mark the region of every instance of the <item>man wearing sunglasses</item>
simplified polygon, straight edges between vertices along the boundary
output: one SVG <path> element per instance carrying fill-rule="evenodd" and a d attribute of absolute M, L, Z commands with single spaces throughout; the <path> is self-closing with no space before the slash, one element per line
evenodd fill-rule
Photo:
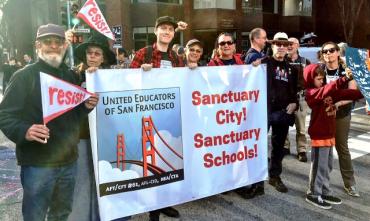
<path fill-rule="evenodd" d="M 294 112 L 297 106 L 297 100 L 296 95 L 297 89 L 296 76 L 296 72 L 285 58 L 290 43 L 287 34 L 282 32 L 278 32 L 274 36 L 273 40 L 271 42 L 273 55 L 267 59 L 267 75 L 268 101 L 267 99 L 268 107 L 268 113 L 269 125 L 272 129 L 271 141 L 272 145 L 271 158 L 269 164 L 269 182 L 277 191 L 285 193 L 289 190 L 282 181 L 280 177 L 282 170 L 282 162 L 284 155 L 284 145 L 288 132 L 289 127 L 293 119 L 294 124 Z"/>
<path fill-rule="evenodd" d="M 68 45 L 65 39 L 64 29 L 60 26 L 52 24 L 48 24 L 38 27 L 35 45 L 39 60 L 16 72 L 0 105 L 0 128 L 9 139 L 16 143 L 16 153 L 18 163 L 21 167 L 21 182 L 23 189 L 22 214 L 25 221 L 56 220 L 67 220 L 72 208 L 73 195 L 75 183 L 76 168 L 76 161 L 78 157 L 77 145 L 79 141 L 79 135 L 80 121 L 97 105 L 98 97 L 94 95 L 82 104 L 44 125 L 43 120 L 39 73 L 43 72 L 73 84 L 78 84 L 78 77 L 62 61 Z"/>
<path fill-rule="evenodd" d="M 208 66 L 213 66 L 234 65 L 239 65 L 244 64 L 240 57 L 235 54 L 236 50 L 235 42 L 231 33 L 222 33 L 218 36 L 217 41 L 217 47 L 218 55 L 219 55 L 209 61 Z"/>
<path fill-rule="evenodd" d="M 305 124 L 308 107 L 305 98 L 305 91 L 303 75 L 303 71 L 306 65 L 309 65 L 311 62 L 307 59 L 300 56 L 298 52 L 299 46 L 299 40 L 296 38 L 289 38 L 290 43 L 288 46 L 287 59 L 290 63 L 296 70 L 298 75 L 297 76 L 297 92 L 298 90 L 297 96 L 299 100 L 299 106 L 296 113 L 295 128 L 296 126 L 296 139 L 297 159 L 301 162 L 307 162 L 307 154 L 306 156 L 307 148 L 307 144 Z M 290 144 L 289 137 L 288 135 L 285 144 L 286 151 L 289 153 L 290 151 Z"/>

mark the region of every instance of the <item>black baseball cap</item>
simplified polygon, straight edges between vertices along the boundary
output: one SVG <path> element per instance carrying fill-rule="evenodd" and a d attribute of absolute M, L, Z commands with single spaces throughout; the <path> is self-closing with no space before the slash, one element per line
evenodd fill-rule
<path fill-rule="evenodd" d="M 178 26 L 178 25 L 174 18 L 170 16 L 163 16 L 158 18 L 157 19 L 155 24 L 155 28 L 156 28 L 160 25 L 165 23 L 167 24 L 171 24 L 174 28 L 175 30 Z"/>
<path fill-rule="evenodd" d="M 38 28 L 37 33 L 36 39 L 39 39 L 43 37 L 50 36 L 56 36 L 65 39 L 65 31 L 63 27 L 55 24 L 45 24 L 47 25 L 42 25 Z"/>

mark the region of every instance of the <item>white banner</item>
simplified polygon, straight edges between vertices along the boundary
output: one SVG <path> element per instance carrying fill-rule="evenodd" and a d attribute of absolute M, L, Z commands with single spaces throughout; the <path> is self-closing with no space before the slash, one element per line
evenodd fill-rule
<path fill-rule="evenodd" d="M 192 70 L 188 68 L 154 69 L 145 73 L 140 69 L 100 70 L 95 74 L 87 75 L 87 87 L 89 91 L 99 92 L 100 99 L 96 109 L 89 116 L 96 180 L 98 188 L 100 215 L 102 220 L 110 220 L 202 198 L 267 179 L 267 98 L 265 64 L 258 67 L 243 66 L 203 67 Z"/>
<path fill-rule="evenodd" d="M 84 89 L 78 86 L 65 81 L 50 75 L 40 72 L 40 81 L 42 100 L 43 118 L 44 124 L 46 124 L 53 119 L 72 109 L 83 102 L 92 95 Z"/>
<path fill-rule="evenodd" d="M 100 9 L 95 1 L 96 0 L 87 0 L 78 13 L 77 16 L 78 17 L 82 19 L 91 27 L 107 37 L 113 40 L 115 40 L 114 36 L 107 23 Z"/>

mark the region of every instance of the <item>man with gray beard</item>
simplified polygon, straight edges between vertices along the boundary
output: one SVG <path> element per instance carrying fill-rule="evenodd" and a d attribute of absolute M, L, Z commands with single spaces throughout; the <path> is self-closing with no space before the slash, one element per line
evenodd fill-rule
<path fill-rule="evenodd" d="M 52 24 L 39 26 L 37 33 L 35 45 L 39 59 L 36 63 L 28 65 L 15 73 L 10 82 L 0 106 L 0 128 L 7 137 L 16 144 L 16 151 L 17 161 L 21 168 L 21 182 L 23 189 L 22 212 L 24 221 L 39 221 L 43 220 L 60 221 L 67 220 L 72 208 L 73 195 L 75 183 L 76 165 L 76 159 L 78 158 L 77 145 L 79 141 L 79 134 L 80 122 L 96 105 L 98 101 L 98 96 L 94 95 L 77 107 L 50 121 L 47 125 L 43 125 L 43 120 L 40 83 L 40 72 L 49 74 L 72 84 L 78 84 L 78 76 L 70 70 L 62 61 L 68 45 L 65 39 L 64 29 L 60 26 Z"/>

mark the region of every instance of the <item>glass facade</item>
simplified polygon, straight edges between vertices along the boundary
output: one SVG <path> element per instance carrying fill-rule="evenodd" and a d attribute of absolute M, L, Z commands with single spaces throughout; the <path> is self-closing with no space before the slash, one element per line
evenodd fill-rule
<path fill-rule="evenodd" d="M 242 7 L 243 13 L 248 15 L 249 14 L 253 14 L 262 13 L 262 0 L 243 0 L 242 3 Z"/>
<path fill-rule="evenodd" d="M 226 0 L 228 1 L 222 0 L 194 0 L 194 9 L 208 9 L 212 8 L 225 9 L 236 9 L 235 0 Z"/>
<path fill-rule="evenodd" d="M 312 16 L 312 0 L 284 0 L 284 5 L 283 16 Z"/>

